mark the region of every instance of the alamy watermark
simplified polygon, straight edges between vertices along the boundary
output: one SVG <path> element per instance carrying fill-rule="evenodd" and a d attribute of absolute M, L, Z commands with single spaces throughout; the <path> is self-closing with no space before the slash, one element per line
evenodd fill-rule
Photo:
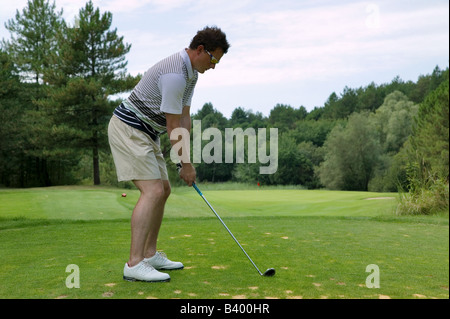
<path fill-rule="evenodd" d="M 254 163 L 258 162 L 262 164 L 259 168 L 259 174 L 275 174 L 278 168 L 278 128 L 269 128 L 269 141 L 267 141 L 267 128 L 248 128 L 244 130 L 241 128 L 225 128 L 225 138 L 219 129 L 213 127 L 207 128 L 202 131 L 201 120 L 193 120 L 192 158 L 191 162 L 190 132 L 184 128 L 177 128 L 172 131 L 169 138 L 178 141 L 172 148 L 170 154 L 171 160 L 175 163 L 179 162 L 180 156 L 183 162 L 203 163 L 245 163 L 245 144 L 247 144 L 247 163 Z M 202 141 L 210 141 L 207 144 L 202 147 Z M 246 137 L 247 143 L 244 142 Z"/>
<path fill-rule="evenodd" d="M 374 264 L 368 264 L 365 271 L 370 273 L 368 277 L 367 275 L 366 282 L 366 287 L 369 288 L 380 288 L 380 270 L 378 265 Z"/>
<path fill-rule="evenodd" d="M 66 282 L 66 287 L 70 289 L 75 288 L 80 288 L 80 270 L 78 265 L 74 264 L 69 264 L 66 268 L 66 272 L 71 274 L 67 275 Z"/>
<path fill-rule="evenodd" d="M 367 28 L 372 29 L 378 29 L 381 27 L 380 20 L 380 10 L 379 5 L 371 3 L 373 4 L 368 4 L 366 7 L 366 12 L 368 15 L 365 21 L 366 25 Z"/>

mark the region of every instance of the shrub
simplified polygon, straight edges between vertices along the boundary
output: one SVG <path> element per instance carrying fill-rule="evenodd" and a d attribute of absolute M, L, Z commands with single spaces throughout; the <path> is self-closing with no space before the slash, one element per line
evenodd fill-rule
<path fill-rule="evenodd" d="M 407 192 L 400 193 L 400 202 L 395 213 L 398 215 L 429 215 L 444 212 L 449 210 L 449 186 L 448 181 L 442 180 L 437 180 L 433 185 L 428 188 L 417 188 L 415 191 L 406 193 Z"/>

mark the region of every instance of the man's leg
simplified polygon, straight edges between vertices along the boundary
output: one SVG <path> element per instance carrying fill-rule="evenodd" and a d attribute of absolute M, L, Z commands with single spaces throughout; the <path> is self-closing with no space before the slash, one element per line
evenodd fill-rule
<path fill-rule="evenodd" d="M 140 197 L 133 211 L 131 222 L 131 241 L 130 258 L 128 263 L 130 267 L 135 265 L 144 259 L 145 255 L 149 256 L 149 253 L 156 253 L 156 243 L 163 216 L 165 203 L 170 193 L 170 186 L 168 187 L 168 181 L 159 180 L 137 180 L 133 181 L 136 186 L 140 191 Z"/>
<path fill-rule="evenodd" d="M 168 198 L 171 192 L 170 184 L 168 180 L 163 180 L 162 182 L 164 191 L 164 195 L 162 199 L 163 203 L 162 201 L 161 205 L 157 208 L 161 210 L 157 212 L 158 217 L 159 215 L 159 220 L 155 220 L 155 227 L 152 227 L 145 244 L 144 253 L 144 257 L 147 258 L 154 256 L 157 250 L 157 241 L 159 232 L 161 225 L 164 212 L 165 205 Z"/>

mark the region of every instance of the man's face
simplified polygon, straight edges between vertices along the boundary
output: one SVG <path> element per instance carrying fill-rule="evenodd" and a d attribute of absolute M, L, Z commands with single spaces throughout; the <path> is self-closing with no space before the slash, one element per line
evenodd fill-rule
<path fill-rule="evenodd" d="M 198 72 L 203 74 L 206 71 L 210 69 L 214 69 L 216 65 L 220 60 L 224 54 L 223 50 L 220 48 L 215 49 L 217 50 L 212 51 L 208 51 L 202 46 L 200 46 L 201 50 L 199 52 L 197 63 L 197 65 L 193 67 L 198 71 Z"/>

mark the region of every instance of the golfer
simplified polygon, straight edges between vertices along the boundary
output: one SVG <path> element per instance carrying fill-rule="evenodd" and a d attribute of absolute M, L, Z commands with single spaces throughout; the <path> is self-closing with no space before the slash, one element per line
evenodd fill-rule
<path fill-rule="evenodd" d="M 157 240 L 163 216 L 165 204 L 171 192 L 165 161 L 161 151 L 159 135 L 166 132 L 170 135 L 174 129 L 183 128 L 190 132 L 191 125 L 190 108 L 195 85 L 199 74 L 214 68 L 230 47 L 225 35 L 218 27 L 206 27 L 196 33 L 188 48 L 174 54 L 157 63 L 147 71 L 128 97 L 115 110 L 108 127 L 108 137 L 119 181 L 132 181 L 140 191 L 140 196 L 131 216 L 131 244 L 129 261 L 125 264 L 123 279 L 131 281 L 144 281 L 149 282 L 170 281 L 170 276 L 157 270 L 175 270 L 184 268 L 183 263 L 170 261 L 165 254 L 157 251 Z M 181 161 L 180 177 L 190 186 L 195 182 L 196 172 L 190 161 Z M 173 140 L 172 146 L 179 141 Z"/>

